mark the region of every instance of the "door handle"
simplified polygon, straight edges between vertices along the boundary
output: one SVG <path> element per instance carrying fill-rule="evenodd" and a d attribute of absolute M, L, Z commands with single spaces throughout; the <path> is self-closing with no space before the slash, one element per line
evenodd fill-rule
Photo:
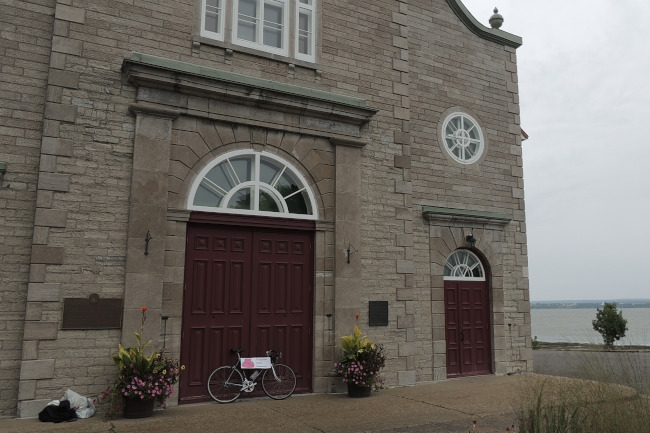
<path fill-rule="evenodd" d="M 461 329 L 460 336 L 460 340 L 461 342 L 464 341 L 464 333 Z"/>

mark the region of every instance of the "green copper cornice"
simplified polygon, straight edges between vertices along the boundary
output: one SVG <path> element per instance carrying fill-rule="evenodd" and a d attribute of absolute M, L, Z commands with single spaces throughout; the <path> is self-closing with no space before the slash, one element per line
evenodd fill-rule
<path fill-rule="evenodd" d="M 442 220 L 468 222 L 490 223 L 493 224 L 504 225 L 508 224 L 511 220 L 506 214 L 491 212 L 459 209 L 430 206 L 423 206 L 422 210 L 425 217 L 430 220 Z"/>
<path fill-rule="evenodd" d="M 273 92 L 348 106 L 373 112 L 378 110 L 368 108 L 365 99 L 351 97 L 324 91 L 302 87 L 221 70 L 141 53 L 133 52 L 130 59 L 125 60 L 125 64 L 138 64 L 178 73 L 182 73 L 214 80 L 225 83 L 264 90 Z"/>
<path fill-rule="evenodd" d="M 459 19 L 466 25 L 468 29 L 481 38 L 512 47 L 517 48 L 521 46 L 523 42 L 521 37 L 511 34 L 501 30 L 487 27 L 478 22 L 463 4 L 461 0 L 447 0 L 447 2 Z"/>

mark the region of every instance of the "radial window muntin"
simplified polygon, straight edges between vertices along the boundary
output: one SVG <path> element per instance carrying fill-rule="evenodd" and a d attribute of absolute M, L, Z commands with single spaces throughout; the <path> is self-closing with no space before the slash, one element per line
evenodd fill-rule
<path fill-rule="evenodd" d="M 462 249 L 459 249 L 450 255 L 445 264 L 444 269 L 443 279 L 446 280 L 484 281 L 485 281 L 485 273 L 480 259 L 470 251 Z"/>
<path fill-rule="evenodd" d="M 287 162 L 278 156 L 265 152 L 256 152 L 245 150 L 231 152 L 216 159 L 201 170 L 189 191 L 187 205 L 188 209 L 210 212 L 219 212 L 305 219 L 317 219 L 317 209 L 313 193 L 304 177 Z"/>
<path fill-rule="evenodd" d="M 485 145 L 482 131 L 480 126 L 476 120 L 467 114 L 460 112 L 456 112 L 451 114 L 444 120 L 442 130 L 444 148 L 455 161 L 464 164 L 471 164 L 479 160 L 483 153 Z"/>

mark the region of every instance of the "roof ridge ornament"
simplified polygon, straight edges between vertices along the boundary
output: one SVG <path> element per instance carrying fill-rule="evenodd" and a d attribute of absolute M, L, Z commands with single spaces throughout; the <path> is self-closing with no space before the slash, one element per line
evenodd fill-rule
<path fill-rule="evenodd" d="M 498 10 L 496 6 L 494 9 L 494 14 L 490 17 L 489 22 L 492 28 L 497 29 L 499 29 L 502 25 L 504 21 L 504 19 L 502 15 L 498 13 Z"/>
<path fill-rule="evenodd" d="M 446 0 L 446 1 L 454 13 L 471 32 L 484 39 L 513 48 L 519 48 L 523 42 L 521 37 L 496 28 L 487 27 L 476 20 L 476 19 L 467 9 L 464 5 L 461 0 Z"/>

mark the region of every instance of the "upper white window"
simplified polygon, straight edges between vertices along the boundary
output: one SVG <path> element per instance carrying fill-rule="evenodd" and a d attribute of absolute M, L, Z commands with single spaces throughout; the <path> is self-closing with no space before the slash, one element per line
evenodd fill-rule
<path fill-rule="evenodd" d="M 202 3 L 201 26 L 201 34 L 204 36 L 222 41 L 224 40 L 224 0 L 203 0 Z"/>
<path fill-rule="evenodd" d="M 479 258 L 470 251 L 461 249 L 459 249 L 450 255 L 445 265 L 443 279 L 448 280 L 456 280 L 485 281 L 485 275 L 483 267 Z"/>
<path fill-rule="evenodd" d="M 234 0 L 234 28 L 233 43 L 283 55 L 287 55 L 288 34 L 286 26 L 288 15 L 288 0 Z"/>
<path fill-rule="evenodd" d="M 296 20 L 297 25 L 295 42 L 296 46 L 296 57 L 297 59 L 314 62 L 315 38 L 314 34 L 315 30 L 315 15 L 314 6 L 315 0 L 299 0 L 296 9 Z"/>
<path fill-rule="evenodd" d="M 483 134 L 481 128 L 476 120 L 467 114 L 458 112 L 450 114 L 444 121 L 442 128 L 442 134 L 443 146 L 450 156 L 456 161 L 463 164 L 471 164 L 479 160 L 483 153 L 485 147 Z"/>
<path fill-rule="evenodd" d="M 309 62 L 315 62 L 315 4 L 316 0 L 202 0 L 201 25 L 201 36 L 221 41 L 229 42 L 236 45 Z"/>
<path fill-rule="evenodd" d="M 271 216 L 280 216 L 305 219 L 317 219 L 316 208 L 313 194 L 306 181 L 299 172 L 278 156 L 266 152 L 234 151 L 217 159 L 203 169 L 192 186 L 188 199 L 188 208 L 195 210 Z"/>

